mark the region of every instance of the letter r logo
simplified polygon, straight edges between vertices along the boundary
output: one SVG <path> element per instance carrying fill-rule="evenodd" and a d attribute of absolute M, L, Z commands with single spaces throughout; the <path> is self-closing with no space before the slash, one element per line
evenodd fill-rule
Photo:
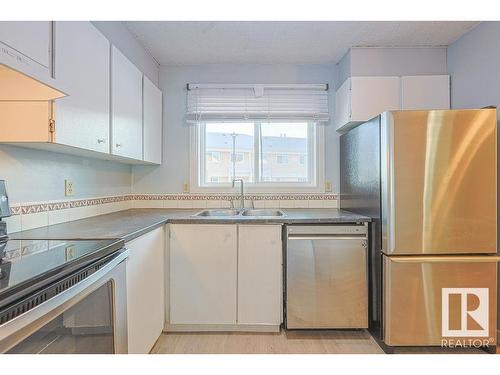
<path fill-rule="evenodd" d="M 442 337 L 487 337 L 489 334 L 489 288 L 442 288 Z"/>

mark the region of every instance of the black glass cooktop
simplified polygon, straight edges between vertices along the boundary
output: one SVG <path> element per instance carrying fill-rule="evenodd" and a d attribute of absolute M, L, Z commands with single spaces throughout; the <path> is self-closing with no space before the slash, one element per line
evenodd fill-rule
<path fill-rule="evenodd" d="M 0 243 L 0 252 L 2 256 L 0 264 L 0 309 L 10 304 L 18 299 L 87 265 L 123 248 L 123 240 L 117 240 L 15 240 L 11 239 Z"/>

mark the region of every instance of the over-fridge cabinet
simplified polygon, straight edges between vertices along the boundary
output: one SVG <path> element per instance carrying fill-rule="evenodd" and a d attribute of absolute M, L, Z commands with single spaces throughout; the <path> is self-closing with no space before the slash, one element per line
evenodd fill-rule
<path fill-rule="evenodd" d="M 61 89 L 67 96 L 51 101 L 26 101 L 8 104 L 2 103 L 1 121 L 8 126 L 0 136 L 0 142 L 35 148 L 112 160 L 133 164 L 162 164 L 162 95 L 160 90 L 115 46 L 89 21 L 57 21 L 53 22 L 0 22 L 0 63 L 52 87 Z"/>
<path fill-rule="evenodd" d="M 367 121 L 385 111 L 398 110 L 417 110 L 450 109 L 450 80 L 448 75 L 419 75 L 417 76 L 371 76 L 349 77 L 340 85 L 335 94 L 335 108 L 334 121 L 337 131 L 344 132 L 358 124 Z"/>

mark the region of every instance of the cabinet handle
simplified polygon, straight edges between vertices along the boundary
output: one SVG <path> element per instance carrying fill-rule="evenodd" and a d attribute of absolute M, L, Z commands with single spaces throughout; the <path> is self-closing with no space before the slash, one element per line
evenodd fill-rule
<path fill-rule="evenodd" d="M 120 143 L 116 143 L 116 145 L 115 145 L 117 148 L 122 147 L 122 144 Z"/>
<path fill-rule="evenodd" d="M 107 142 L 104 140 L 106 139 L 104 139 L 100 138 L 102 139 L 97 139 L 97 143 L 99 144 Z"/>

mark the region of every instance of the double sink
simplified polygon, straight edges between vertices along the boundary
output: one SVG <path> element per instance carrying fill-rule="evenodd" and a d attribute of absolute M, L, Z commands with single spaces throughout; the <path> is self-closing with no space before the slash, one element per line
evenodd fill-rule
<path fill-rule="evenodd" d="M 203 217 L 232 217 L 236 216 L 251 217 L 282 217 L 286 215 L 280 210 L 266 209 L 211 209 L 209 210 L 204 210 L 195 214 L 194 216 Z"/>

